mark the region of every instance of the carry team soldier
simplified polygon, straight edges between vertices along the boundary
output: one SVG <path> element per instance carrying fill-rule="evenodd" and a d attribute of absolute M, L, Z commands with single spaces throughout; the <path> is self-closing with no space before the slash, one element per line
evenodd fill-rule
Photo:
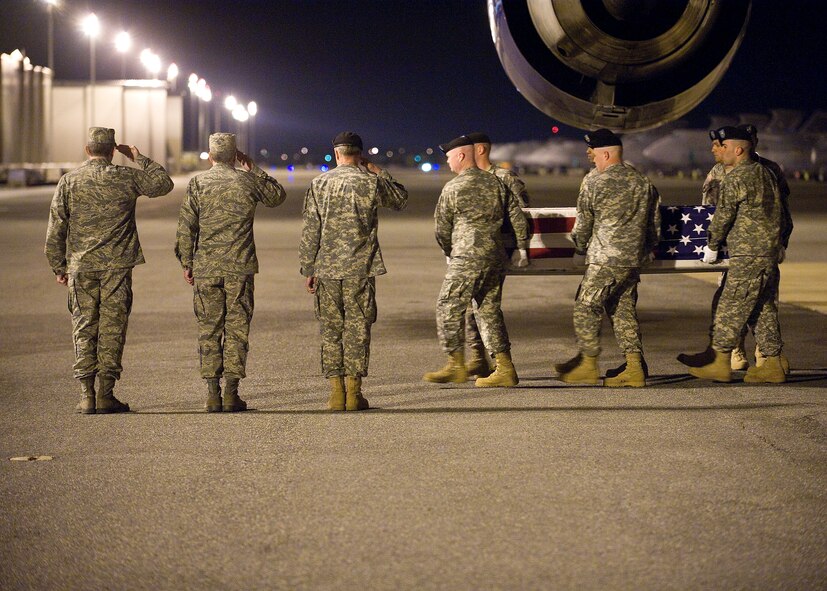
<path fill-rule="evenodd" d="M 122 372 L 121 363 L 132 299 L 132 267 L 145 262 L 138 237 L 135 216 L 136 201 L 139 196 L 157 197 L 168 194 L 173 189 L 173 182 L 162 166 L 140 153 L 136 146 L 116 145 L 114 129 L 90 127 L 85 148 L 88 159 L 83 165 L 61 177 L 51 203 L 45 253 L 59 285 L 68 285 L 69 307 L 72 316 L 75 357 L 73 376 L 80 381 L 82 395 L 75 411 L 85 414 L 129 412 L 129 405 L 118 400 L 112 392 Z M 115 165 L 112 161 L 116 149 L 140 168 Z M 95 375 L 100 383 L 95 391 Z"/>
<path fill-rule="evenodd" d="M 328 408 L 337 411 L 356 411 L 369 409 L 369 402 L 361 393 L 362 378 L 368 375 L 371 327 L 376 320 L 375 277 L 386 273 L 378 240 L 378 207 L 400 210 L 406 208 L 408 195 L 404 186 L 394 180 L 389 173 L 362 157 L 363 143 L 360 136 L 351 132 L 342 132 L 332 140 L 337 167 L 314 178 L 305 196 L 300 254 L 301 269 L 307 291 L 315 296 L 315 312 L 320 324 L 322 374 L 330 380 L 331 388 Z"/>
<path fill-rule="evenodd" d="M 491 140 L 487 134 L 476 132 L 467 135 L 473 142 L 475 164 L 480 169 L 493 174 L 513 193 L 518 200 L 521 208 L 529 207 L 530 201 L 528 193 L 524 183 L 514 171 L 494 164 L 490 160 Z M 466 344 L 470 352 L 470 356 L 466 361 L 466 368 L 469 376 L 486 377 L 490 374 L 489 357 L 485 350 L 473 310 L 473 304 L 468 307 L 465 318 L 465 330 Z M 517 266 L 522 267 L 528 264 L 527 254 L 519 259 Z M 504 233 L 514 233 L 507 218 L 504 229 Z"/>
<path fill-rule="evenodd" d="M 619 347 L 624 353 L 627 362 L 607 375 L 602 384 L 609 387 L 645 387 L 646 371 L 639 326 L 636 314 L 637 289 L 640 267 L 648 262 L 659 237 L 658 193 L 649 180 L 622 161 L 622 144 L 620 138 L 608 129 L 599 129 L 584 136 L 595 157 L 596 173 L 584 180 L 578 197 L 576 222 L 571 234 L 577 254 L 586 256 L 586 271 L 577 292 L 574 309 L 574 325 L 579 352 L 569 361 L 555 366 L 561 380 L 568 383 L 597 384 L 600 377 L 597 361 L 600 351 L 600 330 L 604 311 L 609 315 Z"/>
<path fill-rule="evenodd" d="M 206 380 L 208 393 L 205 407 L 208 412 L 233 412 L 246 410 L 247 404 L 238 395 L 239 382 L 246 376 L 249 330 L 254 308 L 254 276 L 259 270 L 253 233 L 255 210 L 259 202 L 270 208 L 280 205 L 287 197 L 283 187 L 256 165 L 250 157 L 237 150 L 235 134 L 215 133 L 209 136 L 209 158 L 211 169 L 191 179 L 179 215 L 175 253 L 183 268 L 184 279 L 194 290 L 194 308 L 199 330 L 198 340 L 201 377 Z M 234 165 L 237 160 L 245 170 L 236 169 Z M 224 380 L 223 399 L 220 383 L 222 376 Z"/>
<path fill-rule="evenodd" d="M 464 315 L 471 301 L 476 303 L 476 313 L 486 350 L 496 357 L 496 369 L 490 376 L 476 378 L 476 387 L 506 387 L 516 385 L 519 380 L 511 359 L 510 344 L 501 308 L 501 302 L 506 256 L 502 240 L 502 228 L 506 215 L 515 231 L 517 248 L 511 258 L 514 265 L 526 255 L 528 243 L 528 225 L 515 195 L 495 176 L 478 168 L 474 159 L 474 141 L 467 136 L 461 136 L 439 147 L 446 155 L 449 167 L 457 176 L 445 184 L 435 210 L 435 230 L 437 242 L 449 260 L 447 272 L 437 302 L 437 330 L 441 347 L 448 356 L 448 362 L 441 370 L 424 374 L 423 380 L 438 383 L 463 383 L 468 379 L 464 358 Z"/>
<path fill-rule="evenodd" d="M 745 324 L 751 317 L 755 322 L 754 333 L 759 347 L 766 360 L 760 367 L 749 367 L 743 381 L 750 383 L 780 383 L 787 380 L 780 358 L 782 344 L 777 312 L 778 262 L 781 247 L 785 213 L 776 180 L 769 170 L 753 159 L 752 135 L 745 128 L 725 127 L 717 131 L 723 147 L 723 164 L 734 167 L 723 179 L 715 214 L 708 229 L 708 244 L 704 249 L 703 262 L 712 264 L 718 261 L 718 252 L 726 241 L 729 254 L 729 268 L 715 315 L 712 345 L 707 351 L 707 362 L 699 367 L 691 367 L 689 371 L 693 376 L 720 382 L 731 382 L 730 355 Z"/>

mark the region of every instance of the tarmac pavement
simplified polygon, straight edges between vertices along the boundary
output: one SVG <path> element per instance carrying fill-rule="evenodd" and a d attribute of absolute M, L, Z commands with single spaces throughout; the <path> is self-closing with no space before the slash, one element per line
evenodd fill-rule
<path fill-rule="evenodd" d="M 129 415 L 74 415 L 78 386 L 71 376 L 73 354 L 65 288 L 55 284 L 42 252 L 52 187 L 0 191 L 0 570 L 3 589 L 827 589 L 827 428 L 825 322 L 827 185 L 792 184 L 796 228 L 782 275 L 781 323 L 793 372 L 787 385 L 757 386 L 703 382 L 689 377 L 674 356 L 704 349 L 713 284 L 690 275 L 645 275 L 638 306 L 650 372 L 649 388 L 631 390 L 568 386 L 554 379 L 552 364 L 569 358 L 575 345 L 570 313 L 578 277 L 511 277 L 505 282 L 504 309 L 520 384 L 508 390 L 426 384 L 420 376 L 445 362 L 437 344 L 434 313 L 445 261 L 433 238 L 432 210 L 440 187 L 450 176 L 400 172 L 397 176 L 412 192 L 407 212 L 381 211 L 380 240 L 389 274 L 377 279 L 379 316 L 373 332 L 371 372 L 363 388 L 374 409 L 360 413 L 326 412 L 327 382 L 320 376 L 318 326 L 298 268 L 301 201 L 312 174 L 275 172 L 288 190 L 287 203 L 274 210 L 259 208 L 255 231 L 260 263 L 248 371 L 240 391 L 254 411 L 235 414 L 203 412 L 205 386 L 199 378 L 192 296 L 173 254 L 176 218 L 188 179 L 178 178 L 172 195 L 139 202 L 138 226 L 147 264 L 135 268 L 133 309 L 117 395 L 134 409 Z M 571 206 L 579 179 L 528 177 L 535 206 Z M 666 203 L 697 202 L 698 183 L 656 179 Z M 606 323 L 601 370 L 619 365 L 622 358 Z M 51 460 L 9 461 L 19 456 L 50 456 Z"/>

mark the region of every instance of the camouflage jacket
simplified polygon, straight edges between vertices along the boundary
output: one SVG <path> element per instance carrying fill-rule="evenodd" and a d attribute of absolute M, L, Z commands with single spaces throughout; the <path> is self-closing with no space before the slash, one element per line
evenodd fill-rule
<path fill-rule="evenodd" d="M 772 173 L 758 162 L 751 161 L 738 164 L 726 175 L 721 183 L 720 197 L 714 215 L 708 229 L 708 247 L 713 250 L 719 250 L 725 241 L 730 256 L 753 256 L 776 257 L 780 246 L 783 211 L 778 186 Z"/>
<path fill-rule="evenodd" d="M 341 165 L 314 178 L 305 196 L 300 254 L 301 273 L 308 277 L 314 276 L 330 279 L 338 279 L 358 277 L 370 277 L 386 273 L 378 240 L 378 207 L 385 207 L 400 211 L 407 206 L 408 194 L 404 186 L 394 180 L 387 171 L 382 170 L 376 175 L 354 165 Z"/>
<path fill-rule="evenodd" d="M 136 199 L 140 196 L 157 197 L 168 194 L 173 189 L 173 183 L 163 166 L 140 154 L 135 162 L 140 168 L 115 165 L 102 158 L 92 158 L 76 169 L 63 175 L 58 184 L 51 203 L 45 250 L 49 264 L 55 274 L 75 273 L 133 267 L 145 262 L 138 237 L 135 216 Z"/>
<path fill-rule="evenodd" d="M 516 196 L 496 177 L 477 168 L 468 168 L 447 183 L 441 193 L 435 211 L 435 227 L 436 239 L 446 256 L 450 256 L 452 268 L 470 267 L 476 269 L 484 267 L 503 266 L 506 257 L 501 231 L 505 218 L 509 220 L 514 230 L 518 248 L 528 248 L 528 224 Z"/>
<path fill-rule="evenodd" d="M 716 163 L 709 172 L 703 184 L 702 191 L 702 205 L 716 205 L 718 201 L 720 190 L 720 185 L 722 180 L 726 174 L 726 169 L 723 163 Z"/>
<path fill-rule="evenodd" d="M 787 249 L 793 229 L 793 223 L 789 207 L 789 203 L 790 189 L 786 178 L 780 166 L 775 162 L 756 154 L 756 160 L 771 172 L 777 182 L 782 207 L 781 244 Z"/>
<path fill-rule="evenodd" d="M 486 171 L 493 174 L 505 184 L 505 185 L 517 198 L 521 207 L 525 208 L 530 207 L 530 199 L 525 184 L 514 171 L 493 164 Z"/>
<path fill-rule="evenodd" d="M 175 253 L 183 268 L 191 268 L 195 277 L 221 276 L 225 274 L 248 275 L 258 273 L 258 264 L 253 233 L 253 225 L 256 206 L 260 202 L 269 207 L 275 207 L 285 200 L 286 194 L 282 186 L 257 166 L 248 172 L 225 163 L 215 163 L 211 169 L 192 178 L 180 210 L 176 240 Z"/>
<path fill-rule="evenodd" d="M 577 251 L 587 255 L 586 263 L 622 267 L 640 267 L 658 242 L 660 223 L 659 208 L 659 193 L 648 179 L 626 164 L 615 164 L 584 178 L 577 201 L 577 216 L 571 235 Z"/>

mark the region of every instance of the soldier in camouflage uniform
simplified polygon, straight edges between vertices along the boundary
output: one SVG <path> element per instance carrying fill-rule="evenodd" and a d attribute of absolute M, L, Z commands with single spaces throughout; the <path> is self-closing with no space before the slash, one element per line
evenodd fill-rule
<path fill-rule="evenodd" d="M 135 146 L 116 145 L 113 129 L 91 127 L 85 149 L 89 159 L 80 167 L 64 175 L 58 183 L 51 205 L 45 252 L 58 283 L 69 287 L 69 309 L 72 315 L 75 353 L 74 375 L 81 383 L 82 397 L 75 410 L 84 414 L 127 412 L 130 407 L 113 396 L 113 388 L 122 371 L 121 361 L 132 300 L 132 267 L 145 262 L 138 238 L 135 217 L 135 207 L 138 196 L 158 197 L 169 193 L 173 187 L 172 181 L 162 166 L 141 154 Z M 115 165 L 111 162 L 116 149 L 140 167 L 136 168 Z M 99 380 L 97 393 L 94 386 L 96 374 Z"/>
<path fill-rule="evenodd" d="M 792 230 L 792 220 L 789 212 L 788 201 L 790 190 L 783 172 L 778 164 L 755 153 L 754 149 L 757 145 L 757 131 L 754 125 L 746 124 L 737 126 L 750 135 L 753 148 L 752 158 L 770 171 L 777 183 L 782 205 L 782 228 L 781 241 L 782 247 L 779 251 L 779 265 L 783 260 Z M 712 143 L 712 151 L 716 163 L 707 176 L 702 189 L 702 205 L 717 205 L 721 181 L 733 167 L 723 165 L 722 156 L 723 149 L 718 135 L 721 131 L 730 128 L 720 128 L 709 132 Z M 678 357 L 679 361 L 691 367 L 698 367 L 708 363 L 715 357 L 711 346 L 714 329 L 714 321 L 718 304 L 726 283 L 727 271 L 722 271 L 717 289 L 712 300 L 712 310 L 709 331 L 710 346 L 703 352 L 692 355 L 682 353 Z M 731 353 L 731 369 L 735 371 L 748 369 L 749 363 L 745 352 L 744 343 L 749 327 L 754 330 L 755 318 L 750 318 L 740 333 L 738 343 Z M 755 351 L 756 365 L 761 365 L 764 359 L 757 345 Z M 780 357 L 785 373 L 789 374 L 789 363 L 786 357 L 781 353 Z M 778 294 L 778 287 L 776 286 L 776 298 Z M 775 279 L 781 279 L 779 274 Z"/>
<path fill-rule="evenodd" d="M 604 310 L 609 316 L 619 346 L 625 355 L 626 363 L 606 377 L 603 384 L 609 387 L 643 387 L 646 375 L 639 326 L 635 310 L 640 267 L 648 262 L 659 237 L 658 193 L 649 180 L 622 161 L 622 145 L 620 139 L 608 129 L 600 129 L 585 136 L 587 145 L 593 150 L 597 172 L 582 183 L 577 205 L 577 218 L 571 234 L 577 253 L 586 256 L 587 268 L 577 293 L 574 309 L 574 326 L 580 352 L 572 359 L 556 366 L 560 380 L 569 383 L 597 384 L 599 379 L 597 361 L 600 351 L 600 329 Z"/>
<path fill-rule="evenodd" d="M 476 387 L 506 387 L 516 385 L 519 380 L 511 359 L 510 344 L 501 309 L 501 299 L 506 255 L 502 241 L 502 228 L 506 215 L 514 229 L 518 248 L 512 257 L 512 263 L 525 258 L 528 245 L 528 225 L 515 195 L 495 176 L 475 167 L 473 141 L 467 136 L 461 136 L 439 147 L 446 154 L 449 166 L 457 176 L 446 184 L 439 198 L 435 212 L 436 240 L 449 260 L 447 273 L 437 301 L 437 327 L 440 344 L 449 357 L 445 367 L 435 372 L 426 373 L 423 377 L 426 381 L 438 383 L 463 383 L 468 379 L 464 359 L 464 314 L 472 300 L 476 305 L 476 314 L 485 348 L 496 357 L 496 369 L 490 376 L 476 378 Z"/>
<path fill-rule="evenodd" d="M 328 403 L 328 409 L 355 411 L 369 409 L 369 402 L 361 393 L 362 378 L 368 375 L 371 325 L 376 321 L 375 277 L 386 273 L 378 240 L 378 207 L 400 210 L 406 208 L 408 195 L 404 186 L 394 180 L 389 173 L 362 157 L 363 144 L 359 135 L 351 132 L 341 132 L 333 141 L 337 167 L 314 178 L 305 196 L 303 215 L 304 222 L 300 250 L 301 272 L 306 278 L 306 290 L 315 296 L 315 314 L 320 323 L 322 373 L 331 383 L 331 393 Z"/>
<path fill-rule="evenodd" d="M 524 183 L 514 171 L 494 164 L 490 160 L 491 140 L 487 134 L 476 132 L 467 135 L 474 143 L 474 159 L 477 167 L 496 176 L 516 196 L 521 208 L 529 207 L 530 199 Z M 491 374 L 491 370 L 475 316 L 472 302 L 466 311 L 465 320 L 465 332 L 466 344 L 470 352 L 469 357 L 466 361 L 466 368 L 468 376 L 486 377 Z M 516 265 L 520 267 L 528 265 L 528 255 L 524 252 Z M 508 234 L 514 234 L 507 217 L 502 231 Z"/>
<path fill-rule="evenodd" d="M 245 377 L 249 329 L 254 307 L 254 276 L 258 271 L 253 229 L 256 206 L 261 203 L 268 207 L 276 207 L 285 200 L 286 194 L 282 186 L 262 170 L 246 155 L 237 150 L 235 134 L 216 133 L 209 136 L 210 170 L 192 178 L 180 210 L 175 252 L 183 268 L 185 281 L 194 287 L 194 309 L 199 329 L 198 339 L 201 377 L 206 380 L 208 388 L 206 407 L 207 412 L 232 412 L 246 410 L 246 402 L 238 396 L 239 381 Z M 241 171 L 233 166 L 236 160 L 245 168 Z M 224 376 L 223 399 L 219 380 Z"/>
<path fill-rule="evenodd" d="M 785 227 L 791 227 L 787 209 L 782 202 L 777 182 L 770 170 L 753 159 L 753 137 L 747 129 L 736 127 L 724 127 L 717 131 L 723 147 L 723 163 L 734 168 L 723 178 L 715 214 L 708 230 L 708 244 L 704 249 L 703 262 L 711 264 L 717 262 L 719 250 L 726 240 L 729 256 L 729 268 L 715 315 L 711 360 L 702 366 L 690 368 L 690 373 L 696 377 L 722 382 L 731 382 L 730 356 L 745 323 L 752 317 L 755 322 L 754 330 L 757 343 L 766 360 L 761 366 L 749 368 L 743 381 L 754 383 L 779 383 L 787 380 L 780 358 L 782 344 L 777 313 L 778 263 Z"/>

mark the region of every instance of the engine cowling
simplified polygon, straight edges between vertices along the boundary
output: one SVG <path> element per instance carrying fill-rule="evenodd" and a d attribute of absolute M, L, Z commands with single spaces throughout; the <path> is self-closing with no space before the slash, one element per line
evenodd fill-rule
<path fill-rule="evenodd" d="M 679 118 L 699 104 L 716 86 L 728 68 L 744 36 L 751 8 L 751 0 L 524 0 L 488 0 L 489 20 L 498 55 L 509 78 L 528 101 L 548 115 L 567 124 L 584 129 L 604 127 L 617 131 L 636 131 L 649 129 Z"/>

